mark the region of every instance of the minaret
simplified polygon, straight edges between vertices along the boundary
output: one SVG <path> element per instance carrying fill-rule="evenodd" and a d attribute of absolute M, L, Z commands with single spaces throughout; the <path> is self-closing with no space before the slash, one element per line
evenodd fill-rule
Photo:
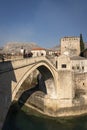
<path fill-rule="evenodd" d="M 22 46 L 20 51 L 23 56 L 24 51 L 23 46 Z"/>

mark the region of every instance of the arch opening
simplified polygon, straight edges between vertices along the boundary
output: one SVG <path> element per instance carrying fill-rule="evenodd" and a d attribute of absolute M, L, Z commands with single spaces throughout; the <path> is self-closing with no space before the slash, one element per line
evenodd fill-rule
<path fill-rule="evenodd" d="M 41 66 L 40 66 L 36 68 L 38 71 L 36 79 L 33 79 L 37 82 L 33 84 L 35 86 L 29 87 L 28 85 L 28 89 L 27 89 L 23 92 L 22 93 L 19 98 L 18 101 L 20 104 L 21 102 L 21 108 L 24 104 L 24 102 L 25 104 L 27 100 L 29 104 L 30 103 L 36 106 L 38 104 L 39 107 L 40 105 L 41 109 L 43 109 L 44 103 L 44 97 L 47 95 L 49 95 L 51 98 L 53 94 L 54 96 L 55 92 L 54 81 L 53 76 L 49 69 L 43 65 Z M 34 69 L 33 72 L 35 71 Z M 30 75 L 31 77 L 31 72 Z M 20 93 L 20 88 L 19 91 Z"/>
<path fill-rule="evenodd" d="M 37 68 L 43 77 L 45 84 L 47 92 L 47 96 L 48 95 L 51 97 L 55 96 L 56 92 L 55 87 L 54 78 L 50 70 L 46 67 L 42 65 L 43 66 L 40 66 Z"/>

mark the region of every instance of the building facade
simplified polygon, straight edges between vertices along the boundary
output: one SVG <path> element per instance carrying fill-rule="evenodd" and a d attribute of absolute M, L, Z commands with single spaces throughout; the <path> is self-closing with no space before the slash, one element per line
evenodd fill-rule
<path fill-rule="evenodd" d="M 35 48 L 31 50 L 31 52 L 33 55 L 33 57 L 42 56 L 46 56 L 46 50 L 43 48 Z"/>
<path fill-rule="evenodd" d="M 61 43 L 61 54 L 66 53 L 66 54 L 69 53 L 69 54 L 75 56 L 73 55 L 77 55 L 77 57 L 80 53 L 80 37 L 65 37 L 60 39 L 62 40 L 60 41 Z"/>

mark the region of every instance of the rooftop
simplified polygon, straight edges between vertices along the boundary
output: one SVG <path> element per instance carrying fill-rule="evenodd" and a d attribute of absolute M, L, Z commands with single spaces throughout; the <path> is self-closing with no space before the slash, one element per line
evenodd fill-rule
<path fill-rule="evenodd" d="M 74 56 L 69 58 L 72 60 L 87 60 L 86 58 L 79 56 Z"/>
<path fill-rule="evenodd" d="M 31 50 L 45 50 L 45 48 L 34 48 Z"/>

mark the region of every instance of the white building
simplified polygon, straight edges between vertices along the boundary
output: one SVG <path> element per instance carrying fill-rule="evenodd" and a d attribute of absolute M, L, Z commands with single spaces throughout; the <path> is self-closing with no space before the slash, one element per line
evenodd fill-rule
<path fill-rule="evenodd" d="M 31 50 L 31 51 L 33 55 L 33 57 L 42 56 L 46 56 L 46 50 L 43 48 L 35 48 Z"/>
<path fill-rule="evenodd" d="M 87 58 L 82 57 L 78 56 L 73 56 L 71 57 L 67 55 L 63 54 L 59 56 L 57 60 L 58 64 L 57 68 L 59 69 L 57 70 L 67 70 L 77 72 L 82 73 L 85 72 L 83 73 L 87 72 Z"/>

